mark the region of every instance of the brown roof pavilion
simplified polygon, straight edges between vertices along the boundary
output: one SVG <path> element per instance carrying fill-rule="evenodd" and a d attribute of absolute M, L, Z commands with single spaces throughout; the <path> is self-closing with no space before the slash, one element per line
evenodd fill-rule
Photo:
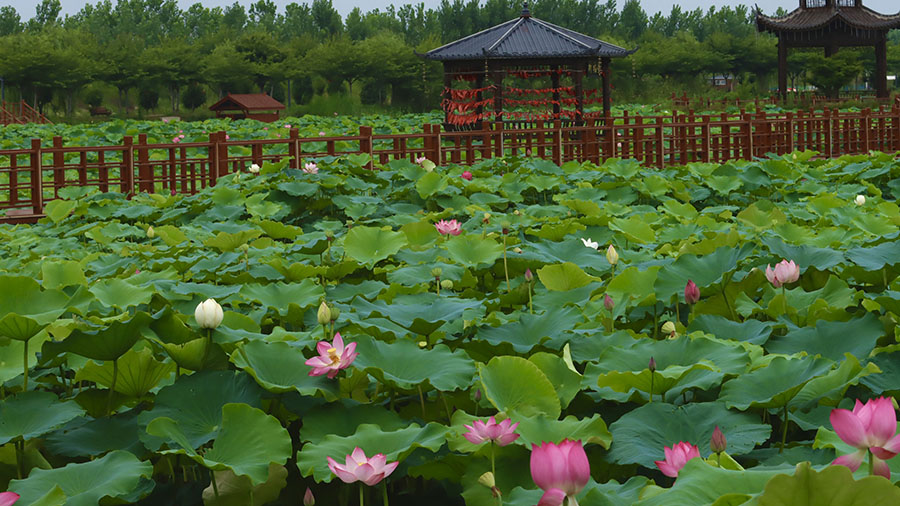
<path fill-rule="evenodd" d="M 862 0 L 800 0 L 799 7 L 781 18 L 763 15 L 757 6 L 756 20 L 758 30 L 774 33 L 778 38 L 778 50 L 779 92 L 784 98 L 787 88 L 787 57 L 788 47 L 824 47 L 826 57 L 830 56 L 841 47 L 874 46 L 876 59 L 875 85 L 878 98 L 888 98 L 887 83 L 886 44 L 888 30 L 900 28 L 900 13 L 888 15 L 878 13 L 864 6 Z"/>
<path fill-rule="evenodd" d="M 283 104 L 266 94 L 232 94 L 230 93 L 208 108 L 216 112 L 216 117 L 228 117 L 234 119 L 255 119 L 260 121 L 271 122 L 276 121 L 279 116 L 278 111 L 286 108 Z"/>

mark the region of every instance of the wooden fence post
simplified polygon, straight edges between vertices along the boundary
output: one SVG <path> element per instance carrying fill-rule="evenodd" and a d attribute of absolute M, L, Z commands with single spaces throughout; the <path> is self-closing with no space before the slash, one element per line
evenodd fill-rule
<path fill-rule="evenodd" d="M 656 152 L 656 161 L 657 167 L 661 169 L 665 167 L 665 140 L 663 119 L 662 116 L 657 116 L 655 128 L 657 149 Z"/>
<path fill-rule="evenodd" d="M 743 141 L 743 159 L 748 160 L 752 160 L 754 155 L 753 128 L 751 116 L 744 113 L 742 113 L 742 119 L 743 121 L 741 126 Z"/>
<path fill-rule="evenodd" d="M 833 129 L 832 114 L 831 109 L 825 108 L 824 112 L 825 122 L 824 120 L 825 126 L 824 132 L 825 140 L 824 139 L 826 156 L 830 159 L 833 155 Z"/>
<path fill-rule="evenodd" d="M 219 132 L 210 132 L 209 136 L 208 159 L 208 174 L 207 174 L 209 186 L 215 186 L 217 179 L 217 173 L 219 150 L 218 144 L 219 140 Z"/>
<path fill-rule="evenodd" d="M 120 171 L 120 192 L 129 196 L 134 195 L 134 179 L 135 175 L 134 168 L 134 157 L 133 136 L 124 136 L 123 141 L 125 148 L 122 153 L 123 161 Z"/>
<path fill-rule="evenodd" d="M 861 142 L 864 148 L 863 152 L 868 153 L 872 149 L 870 137 L 871 115 L 871 108 L 867 108 L 862 111 L 862 115 L 860 120 L 860 124 L 862 137 Z"/>
<path fill-rule="evenodd" d="M 562 125 L 560 120 L 555 120 L 553 123 L 552 139 L 553 143 L 552 153 L 553 161 L 556 165 L 562 165 Z"/>
<path fill-rule="evenodd" d="M 227 147 L 228 136 L 225 131 L 219 131 L 219 142 L 218 146 L 219 150 L 217 173 L 218 177 L 223 177 L 229 173 L 228 168 L 228 145 Z"/>
<path fill-rule="evenodd" d="M 53 148 L 57 150 L 53 152 L 53 165 L 54 187 L 54 197 L 58 198 L 58 193 L 61 188 L 65 186 L 65 158 L 64 153 L 60 151 L 63 147 L 62 136 L 54 136 L 52 140 Z"/>
<path fill-rule="evenodd" d="M 442 159 L 441 132 L 441 124 L 431 124 L 432 148 L 433 162 L 439 166 L 443 163 Z"/>
<path fill-rule="evenodd" d="M 291 128 L 289 131 L 289 145 L 288 143 L 289 158 L 288 167 L 300 170 L 302 167 L 302 149 L 299 140 L 299 132 L 297 128 Z"/>
<path fill-rule="evenodd" d="M 702 140 L 702 147 L 701 160 L 704 162 L 710 162 L 711 141 L 710 120 L 709 115 L 703 115 L 701 128 Z"/>
<path fill-rule="evenodd" d="M 365 166 L 365 168 L 370 170 L 373 169 L 373 163 L 374 157 L 373 150 L 372 131 L 372 127 L 368 126 L 361 126 L 359 127 L 360 143 L 360 152 L 369 156 L 369 160 Z M 295 162 L 300 166 L 299 165 L 299 161 Z"/>
<path fill-rule="evenodd" d="M 43 214 L 43 193 L 42 170 L 42 148 L 40 139 L 32 139 L 30 156 L 31 174 L 31 198 L 33 214 L 38 215 Z"/>
<path fill-rule="evenodd" d="M 793 112 L 787 112 L 786 133 L 786 142 L 787 152 L 791 152 L 795 151 L 796 147 L 796 143 L 794 134 L 795 120 Z"/>
<path fill-rule="evenodd" d="M 494 123 L 495 138 L 494 151 L 494 157 L 504 157 L 504 146 L 505 142 L 503 130 L 504 130 L 504 125 L 502 120 L 496 120 Z"/>

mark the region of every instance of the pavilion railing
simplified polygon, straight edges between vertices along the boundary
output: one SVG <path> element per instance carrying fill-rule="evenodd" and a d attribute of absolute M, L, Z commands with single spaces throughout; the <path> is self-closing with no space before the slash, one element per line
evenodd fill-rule
<path fill-rule="evenodd" d="M 796 150 L 815 150 L 825 157 L 867 153 L 871 150 L 900 152 L 900 103 L 888 108 L 847 112 L 832 110 L 774 114 L 741 112 L 737 114 L 701 115 L 679 113 L 663 116 L 632 116 L 587 118 L 585 124 L 485 122 L 481 130 L 446 132 L 438 125 L 426 124 L 419 133 L 374 135 L 371 127 L 361 126 L 357 135 L 330 137 L 300 138 L 296 128 L 285 139 L 229 140 L 224 132 L 213 132 L 205 142 L 149 144 L 146 135 L 125 136 L 121 145 L 95 146 L 64 146 L 61 137 L 54 137 L 50 145 L 44 145 L 40 139 L 32 139 L 30 147 L 0 150 L 0 215 L 0 222 L 28 222 L 43 216 L 45 203 L 58 198 L 60 190 L 67 187 L 89 187 L 131 195 L 140 192 L 192 194 L 216 183 L 218 178 L 237 172 L 246 172 L 252 163 L 288 161 L 286 167 L 301 168 L 309 160 L 358 154 L 370 155 L 372 163 L 382 165 L 394 160 L 426 157 L 436 163 L 470 165 L 481 160 L 505 156 L 537 156 L 561 164 L 571 160 L 599 163 L 614 157 L 635 158 L 647 166 L 664 167 L 694 162 L 722 163 L 731 160 L 745 160 L 789 153 Z"/>

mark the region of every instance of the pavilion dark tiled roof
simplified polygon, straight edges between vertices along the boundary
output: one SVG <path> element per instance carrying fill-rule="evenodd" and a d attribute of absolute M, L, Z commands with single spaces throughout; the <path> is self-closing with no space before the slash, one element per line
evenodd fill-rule
<path fill-rule="evenodd" d="M 469 60 L 533 58 L 602 57 L 623 57 L 635 52 L 612 44 L 532 17 L 526 9 L 520 17 L 455 41 L 430 51 L 423 56 L 428 59 L 442 61 L 449 60 Z"/>
<path fill-rule="evenodd" d="M 208 108 L 211 110 L 224 109 L 265 110 L 280 110 L 286 108 L 283 104 L 266 94 L 228 94 Z"/>
<path fill-rule="evenodd" d="M 805 8 L 799 8 L 781 17 L 766 16 L 758 12 L 757 17 L 757 25 L 759 30 L 772 32 L 816 29 L 825 27 L 836 21 L 840 21 L 852 28 L 867 30 L 886 30 L 900 28 L 900 13 L 889 15 L 881 14 L 864 6 L 854 7 L 839 6 Z"/>

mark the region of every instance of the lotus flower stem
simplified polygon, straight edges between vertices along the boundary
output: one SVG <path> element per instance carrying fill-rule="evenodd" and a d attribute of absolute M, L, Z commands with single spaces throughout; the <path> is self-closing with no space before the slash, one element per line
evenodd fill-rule
<path fill-rule="evenodd" d="M 886 272 L 886 266 L 884 266 L 882 270 L 883 281 L 884 289 L 887 290 L 888 288 L 888 284 Z"/>
<path fill-rule="evenodd" d="M 653 389 L 655 372 L 651 370 L 650 386 L 649 397 L 649 403 L 653 403 L 652 402 Z"/>
<path fill-rule="evenodd" d="M 510 292 L 511 290 L 508 272 L 507 261 L 507 234 L 503 234 L 503 252 L 504 270 L 505 278 L 507 286 L 507 292 Z"/>
<path fill-rule="evenodd" d="M 728 309 L 731 315 L 733 320 L 737 320 L 737 317 L 734 310 L 731 305 L 728 299 L 724 284 L 723 283 L 722 292 L 723 298 L 726 306 Z"/>
<path fill-rule="evenodd" d="M 253 487 L 251 485 L 251 489 L 250 487 L 249 492 L 250 506 L 254 506 L 255 504 L 253 491 Z"/>
<path fill-rule="evenodd" d="M 677 323 L 681 322 L 680 317 L 680 306 L 678 297 L 677 293 L 672 296 L 675 300 L 675 304 L 674 302 L 675 307 L 676 317 L 676 323 Z"/>
<path fill-rule="evenodd" d="M 425 405 L 424 400 L 423 392 L 420 383 L 420 385 L 417 386 L 422 413 L 423 420 L 425 419 L 426 415 Z"/>
<path fill-rule="evenodd" d="M 365 493 L 364 487 L 364 483 L 360 482 L 359 493 L 359 506 L 364 506 L 364 491 Z"/>
<path fill-rule="evenodd" d="M 868 467 L 868 475 L 873 477 L 874 473 L 874 465 L 873 454 L 870 448 L 868 451 L 867 449 Z"/>
<path fill-rule="evenodd" d="M 28 390 L 28 342 L 27 338 L 24 342 L 23 363 L 23 370 L 24 368 L 23 377 L 23 392 Z"/>
<path fill-rule="evenodd" d="M 533 314 L 532 292 L 532 287 L 530 283 L 528 283 L 528 300 L 529 314 Z"/>
<path fill-rule="evenodd" d="M 387 486 L 387 482 L 383 480 L 382 484 L 383 498 L 383 506 L 389 506 L 389 500 Z"/>
<path fill-rule="evenodd" d="M 440 390 L 438 390 L 438 394 L 442 401 L 448 418 L 448 423 L 451 423 L 452 414 L 449 405 L 446 400 L 445 396 L 443 394 Z"/>
<path fill-rule="evenodd" d="M 495 463 L 495 446 L 494 441 L 495 440 L 491 439 L 491 471 L 492 475 L 496 478 Z M 498 504 L 502 506 L 502 496 L 499 492 L 499 489 L 497 489 L 497 494 L 496 496 L 498 500 Z"/>
<path fill-rule="evenodd" d="M 215 473 L 212 469 L 209 470 L 210 474 L 210 478 L 214 493 L 214 496 L 218 499 L 219 495 Z"/>
<path fill-rule="evenodd" d="M 782 285 L 782 290 L 783 302 L 784 312 L 785 316 L 788 316 L 788 309 L 786 295 L 785 287 L 786 286 Z"/>
<path fill-rule="evenodd" d="M 16 455 L 16 459 L 17 479 L 22 479 L 24 474 L 24 440 L 20 441 L 16 441 L 14 445 Z"/>
<path fill-rule="evenodd" d="M 327 341 L 331 341 L 333 339 L 330 333 L 329 332 L 327 324 L 322 323 L 324 339 Z"/>
<path fill-rule="evenodd" d="M 787 430 L 789 422 L 788 417 L 788 407 L 786 403 L 783 409 L 783 426 L 781 444 L 780 448 L 779 453 L 783 452 L 786 444 Z"/>
<path fill-rule="evenodd" d="M 113 395 L 114 397 L 114 391 L 116 384 L 118 372 L 118 366 L 117 359 L 113 359 L 113 371 L 112 382 L 109 391 L 106 410 L 107 416 L 111 414 Z"/>

